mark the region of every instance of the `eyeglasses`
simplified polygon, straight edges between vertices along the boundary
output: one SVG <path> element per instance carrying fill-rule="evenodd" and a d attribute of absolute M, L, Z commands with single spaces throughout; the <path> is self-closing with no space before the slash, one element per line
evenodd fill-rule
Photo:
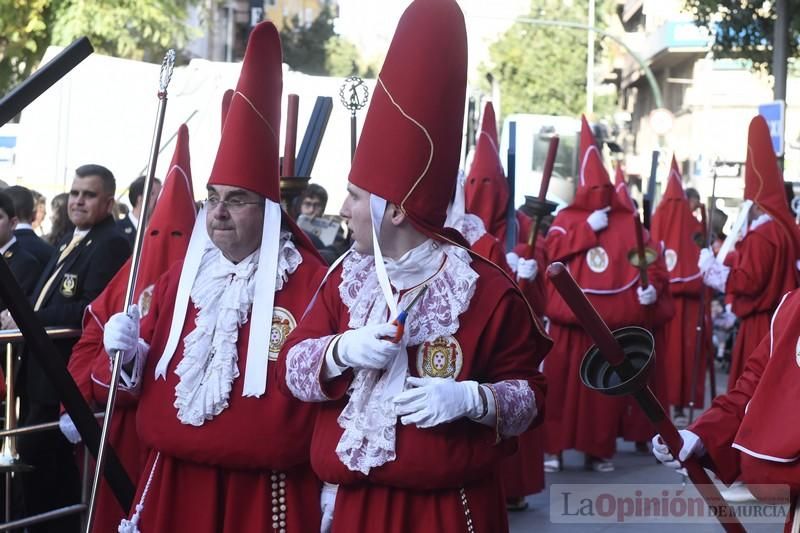
<path fill-rule="evenodd" d="M 210 197 L 205 201 L 210 210 L 216 209 L 221 204 L 228 212 L 238 212 L 244 209 L 248 205 L 256 205 L 265 206 L 265 201 L 245 201 L 235 198 L 228 200 L 222 200 L 216 197 Z"/>

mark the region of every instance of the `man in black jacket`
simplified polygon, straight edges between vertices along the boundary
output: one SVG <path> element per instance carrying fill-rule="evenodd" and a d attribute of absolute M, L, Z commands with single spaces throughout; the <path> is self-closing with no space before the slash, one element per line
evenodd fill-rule
<path fill-rule="evenodd" d="M 80 328 L 85 307 L 96 298 L 131 254 L 127 239 L 117 229 L 111 211 L 114 202 L 115 182 L 112 172 L 99 165 L 85 165 L 78 168 L 69 193 L 68 214 L 76 229 L 58 244 L 56 252 L 45 267 L 32 294 L 35 312 L 42 325 Z M 72 447 L 59 432 L 44 432 L 18 438 L 18 450 L 22 461 L 35 466 L 36 470 L 21 475 L 26 515 L 36 514 L 80 502 L 80 483 Z M 27 353 L 22 360 L 18 387 L 21 399 L 21 426 L 58 420 L 60 399 L 35 359 Z M 79 529 L 79 517 L 73 516 L 29 528 L 32 533 L 49 532 L 69 533 Z M 57 341 L 60 355 L 67 360 L 76 338 L 68 341 Z M 0 315 L 0 325 L 4 328 L 16 328 L 13 318 L 4 310 Z"/>
<path fill-rule="evenodd" d="M 34 209 L 34 199 L 30 190 L 22 186 L 15 185 L 4 189 L 3 192 L 9 196 L 14 204 L 14 210 L 17 218 L 17 222 L 14 234 L 20 246 L 34 256 L 43 268 L 48 263 L 55 250 L 54 247 L 45 241 L 35 233 L 31 225 L 33 219 Z"/>
<path fill-rule="evenodd" d="M 30 296 L 42 271 L 42 266 L 36 258 L 22 247 L 14 232 L 18 220 L 15 214 L 14 204 L 10 196 L 0 191 L 0 252 L 26 296 Z M 5 309 L 6 305 L 0 301 L 0 310 Z"/>

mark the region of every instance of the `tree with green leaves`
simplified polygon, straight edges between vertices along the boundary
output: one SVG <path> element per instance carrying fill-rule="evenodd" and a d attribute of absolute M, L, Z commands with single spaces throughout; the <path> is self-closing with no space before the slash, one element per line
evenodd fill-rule
<path fill-rule="evenodd" d="M 484 75 L 489 74 L 499 83 L 501 94 L 501 114 L 520 113 L 559 115 L 578 115 L 586 109 L 586 86 L 587 32 L 566 28 L 535 25 L 520 21 L 513 24 L 490 48 L 490 65 L 481 65 L 480 70 Z M 584 0 L 567 3 L 556 0 L 546 0 L 536 3 L 528 17 L 543 20 L 578 22 L 585 22 L 588 11 L 588 3 Z M 609 103 L 599 99 L 595 105 L 598 113 L 602 113 Z M 602 26 L 603 10 L 598 9 L 596 25 Z M 603 41 L 599 38 L 596 42 L 597 51 L 602 51 Z"/>
<path fill-rule="evenodd" d="M 722 2 L 717 0 L 685 0 L 685 6 L 693 15 L 697 24 L 710 29 L 715 38 L 713 53 L 716 58 L 729 58 L 750 60 L 755 68 L 770 71 L 772 67 L 772 55 L 776 15 L 775 10 L 775 2 L 767 0 L 753 1 Z M 800 13 L 800 0 L 787 0 L 789 15 L 788 57 L 795 57 L 798 53 L 798 39 L 800 39 L 800 17 L 790 15 Z"/>
<path fill-rule="evenodd" d="M 280 34 L 283 51 L 283 59 L 293 70 L 312 75 L 327 75 L 326 62 L 327 55 L 326 44 L 335 34 L 333 26 L 333 15 L 327 4 L 314 21 L 307 25 L 303 25 L 297 15 L 285 22 Z"/>
<path fill-rule="evenodd" d="M 327 42 L 325 46 L 326 52 L 326 59 L 325 63 L 327 74 L 332 76 L 345 77 L 353 75 L 357 75 L 363 78 L 375 77 L 377 69 L 374 65 L 365 63 L 358 50 L 355 44 L 343 37 L 338 35 L 333 35 Z"/>
<path fill-rule="evenodd" d="M 194 30 L 186 24 L 188 5 L 196 4 L 198 0 L 78 0 L 0 0 L 0 95 L 27 77 L 37 65 L 49 45 L 65 46 L 80 36 L 88 36 L 97 53 L 132 59 L 160 61 L 165 50 L 171 47 L 181 48 L 188 40 Z"/>

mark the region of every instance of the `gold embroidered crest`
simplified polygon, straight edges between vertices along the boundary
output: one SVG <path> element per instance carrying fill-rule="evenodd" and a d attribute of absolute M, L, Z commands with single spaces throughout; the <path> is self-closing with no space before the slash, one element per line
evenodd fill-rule
<path fill-rule="evenodd" d="M 673 271 L 677 264 L 678 258 L 677 252 L 672 249 L 667 249 L 665 252 L 665 258 L 666 266 L 669 272 Z"/>
<path fill-rule="evenodd" d="M 61 283 L 60 289 L 60 293 L 66 297 L 74 297 L 77 286 L 77 275 L 68 273 L 65 273 Z"/>
<path fill-rule="evenodd" d="M 586 263 L 591 271 L 597 273 L 602 273 L 608 268 L 609 262 L 609 258 L 607 253 L 603 247 L 598 246 L 588 250 L 586 256 Z"/>
<path fill-rule="evenodd" d="M 456 338 L 452 336 L 439 337 L 432 341 L 426 341 L 418 348 L 417 355 L 417 370 L 420 376 L 424 376 L 444 378 L 453 378 L 457 377 L 461 370 L 463 363 L 463 353 L 460 345 Z"/>
<path fill-rule="evenodd" d="M 140 309 L 141 318 L 144 318 L 148 313 L 151 305 L 154 287 L 154 284 L 151 284 L 143 290 L 140 294 L 137 302 Z"/>
<path fill-rule="evenodd" d="M 290 312 L 284 308 L 280 307 L 275 307 L 273 311 L 273 317 L 270 335 L 269 352 L 269 360 L 273 361 L 277 360 L 278 355 L 287 337 L 296 326 L 296 321 Z"/>
<path fill-rule="evenodd" d="M 4 258 L 8 259 L 12 258 L 13 254 L 14 253 L 10 250 L 8 250 L 3 254 Z"/>

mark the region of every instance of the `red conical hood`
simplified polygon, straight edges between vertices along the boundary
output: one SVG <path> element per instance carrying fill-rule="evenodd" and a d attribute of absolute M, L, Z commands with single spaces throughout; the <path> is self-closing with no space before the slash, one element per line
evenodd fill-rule
<path fill-rule="evenodd" d="M 693 215 L 683 189 L 681 175 L 674 156 L 672 162 L 666 190 L 653 215 L 651 227 L 654 240 L 664 242 L 665 250 L 665 259 L 671 283 L 683 283 L 697 279 L 700 275 L 697 265 L 700 251 L 700 243 L 703 243 L 705 230 L 702 223 L 697 220 Z"/>
<path fill-rule="evenodd" d="M 193 191 L 190 163 L 188 127 L 183 123 L 178 130 L 176 148 L 161 193 L 147 228 L 143 249 L 144 257 L 159 256 L 160 260 L 153 258 L 141 263 L 140 278 L 145 269 L 154 268 L 157 273 L 155 279 L 174 261 L 183 257 L 191 235 L 196 216 L 196 208 Z M 155 265 L 160 262 L 164 264 Z"/>
<path fill-rule="evenodd" d="M 664 194 L 662 197 L 662 201 L 670 199 L 686 199 L 686 195 L 682 183 L 681 174 L 675 157 L 673 154 L 670 171 L 667 182 L 667 186 Z"/>
<path fill-rule="evenodd" d="M 481 218 L 487 231 L 499 239 L 505 240 L 506 214 L 509 197 L 509 189 L 498 151 L 497 136 L 494 111 L 491 103 L 487 103 L 484 109 L 482 124 L 476 145 L 473 161 L 464 187 L 466 212 L 477 215 Z"/>
<path fill-rule="evenodd" d="M 418 229 L 430 234 L 443 231 L 447 208 L 454 191 L 459 163 L 467 74 L 467 40 L 463 15 L 455 0 L 415 0 L 405 11 L 399 22 L 375 88 L 349 174 L 350 182 L 401 207 Z"/>
<path fill-rule="evenodd" d="M 623 169 L 621 163 L 616 165 L 615 176 L 615 187 L 618 198 L 621 204 L 632 212 L 636 210 L 635 205 L 630 195 L 630 192 L 627 186 Z"/>
<path fill-rule="evenodd" d="M 630 210 L 629 206 L 623 204 L 616 196 L 607 171 L 603 163 L 601 153 L 586 118 L 582 115 L 579 151 L 580 157 L 579 162 L 579 181 L 572 206 L 579 209 L 592 211 L 610 206 L 617 209 Z"/>
<path fill-rule="evenodd" d="M 149 290 L 162 274 L 166 272 L 172 264 L 184 258 L 196 217 L 196 209 L 193 195 L 189 151 L 189 135 L 187 126 L 183 123 L 178 130 L 176 146 L 162 189 L 145 232 L 141 259 L 134 292 L 134 303 L 139 303 L 143 316 L 148 312 L 151 294 Z M 126 289 L 132 260 L 128 259 L 103 291 L 90 305 L 86 312 L 97 321 L 98 326 L 103 327 L 110 316 L 123 310 Z"/>
<path fill-rule="evenodd" d="M 208 183 L 212 185 L 223 185 L 239 187 L 255 192 L 276 203 L 280 203 L 279 186 L 279 152 L 280 106 L 282 86 L 282 52 L 277 30 L 271 22 L 262 22 L 253 29 L 248 42 L 238 84 L 232 98 L 223 128 L 221 141 Z"/>
<path fill-rule="evenodd" d="M 762 116 L 758 115 L 751 120 L 748 133 L 748 148 L 746 161 L 744 198 L 752 201 L 781 225 L 794 245 L 792 257 L 796 259 L 800 258 L 800 231 L 794 219 L 790 214 L 782 174 L 777 162 L 766 120 Z"/>
<path fill-rule="evenodd" d="M 224 125 L 227 117 L 228 112 L 234 92 L 234 89 L 228 89 L 224 92 L 221 104 L 221 129 L 224 129 Z"/>

